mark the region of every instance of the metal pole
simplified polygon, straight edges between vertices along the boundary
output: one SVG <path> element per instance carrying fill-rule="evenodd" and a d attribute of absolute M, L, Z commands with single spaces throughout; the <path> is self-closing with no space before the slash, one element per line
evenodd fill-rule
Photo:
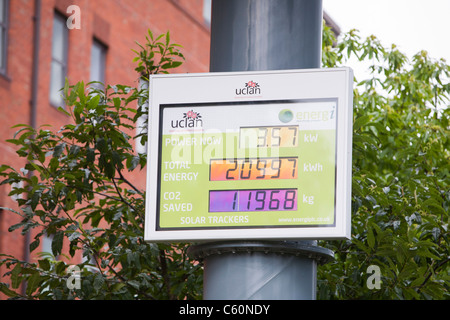
<path fill-rule="evenodd" d="M 288 69 L 320 68 L 321 63 L 322 17 L 322 0 L 212 0 L 210 72 L 279 70 Z M 316 268 L 318 263 L 324 263 L 333 258 L 333 253 L 329 250 L 317 246 L 316 241 L 225 241 L 197 245 L 190 248 L 190 255 L 204 262 L 204 299 L 272 300 L 279 299 L 316 299 Z"/>
<path fill-rule="evenodd" d="M 321 64 L 322 22 L 323 17 L 322 8 L 322 0 L 212 0 L 211 33 L 210 72 L 279 70 L 287 69 L 320 68 Z"/>
<path fill-rule="evenodd" d="M 326 263 L 333 258 L 333 252 L 325 248 L 318 247 L 315 241 L 225 241 L 201 244 L 191 247 L 189 253 L 193 257 L 204 262 L 204 299 L 209 300 L 314 300 L 316 295 L 316 265 Z"/>

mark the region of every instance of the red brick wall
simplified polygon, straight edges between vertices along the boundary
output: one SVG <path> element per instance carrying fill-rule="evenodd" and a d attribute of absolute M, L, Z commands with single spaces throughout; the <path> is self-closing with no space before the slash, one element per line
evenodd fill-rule
<path fill-rule="evenodd" d="M 33 14 L 33 3 L 30 1 L 10 1 L 9 30 L 9 42 L 7 60 L 7 77 L 0 76 L 0 164 L 14 165 L 19 167 L 24 164 L 18 163 L 14 146 L 5 142 L 6 139 L 12 138 L 13 134 L 17 129 L 12 129 L 11 126 L 20 123 L 29 123 L 29 104 L 31 88 L 32 54 L 32 47 L 30 39 L 32 39 L 33 22 L 31 18 Z M 23 256 L 23 239 L 19 232 L 8 233 L 8 227 L 21 221 L 16 216 L 8 211 L 2 210 L 0 213 L 0 252 L 11 254 L 20 258 Z M 5 207 L 14 207 L 14 202 L 6 196 L 10 191 L 9 185 L 0 187 L 0 206 Z M 0 270 L 3 274 L 4 269 Z"/>
<path fill-rule="evenodd" d="M 106 83 L 136 86 L 138 77 L 134 70 L 136 63 L 131 62 L 135 55 L 130 49 L 137 49 L 135 42 L 144 43 L 148 28 L 156 35 L 170 30 L 171 41 L 183 45 L 182 51 L 186 58 L 186 62 L 174 72 L 207 72 L 209 68 L 209 28 L 203 22 L 202 7 L 204 0 L 42 0 L 40 32 L 40 36 L 37 126 L 50 123 L 56 130 L 71 119 L 49 104 L 49 98 L 52 26 L 55 9 L 67 16 L 66 10 L 68 6 L 74 4 L 81 8 L 81 29 L 69 29 L 68 77 L 71 85 L 81 80 L 88 82 L 90 74 L 90 54 L 94 36 L 108 47 L 106 67 Z M 10 24 L 9 32 L 7 77 L 0 75 L 0 164 L 8 164 L 18 168 L 23 167 L 16 155 L 14 146 L 4 141 L 12 137 L 16 129 L 11 129 L 12 125 L 20 123 L 30 124 L 30 109 L 33 50 L 33 32 L 34 0 L 10 0 L 9 20 Z M 7 253 L 23 259 L 23 246 L 24 240 L 19 231 L 8 233 L 8 227 L 20 221 L 17 216 L 7 211 L 0 211 L 0 253 Z M 11 188 L 7 186 L 0 186 L 0 207 L 14 207 L 15 203 L 7 195 Z M 145 185 L 145 173 L 134 180 L 142 189 Z M 6 271 L 2 267 L 0 273 L 1 277 Z M 37 248 L 33 253 L 41 251 Z"/>

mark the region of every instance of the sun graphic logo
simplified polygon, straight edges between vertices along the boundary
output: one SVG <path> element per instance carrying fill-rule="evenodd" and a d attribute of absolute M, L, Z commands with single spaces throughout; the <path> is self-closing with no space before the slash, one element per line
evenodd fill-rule
<path fill-rule="evenodd" d="M 179 120 L 172 120 L 171 123 L 172 128 L 191 128 L 202 127 L 203 125 L 202 117 L 199 112 L 196 112 L 192 110 L 187 111 L 189 112 L 183 113 L 183 118 Z"/>
<path fill-rule="evenodd" d="M 292 111 L 288 109 L 284 109 L 280 111 L 278 116 L 280 121 L 284 123 L 286 123 L 290 122 L 293 118 L 294 116 Z"/>
<path fill-rule="evenodd" d="M 261 90 L 260 85 L 256 82 L 252 80 L 245 83 L 243 88 L 236 89 L 236 95 L 250 95 L 261 94 Z"/>

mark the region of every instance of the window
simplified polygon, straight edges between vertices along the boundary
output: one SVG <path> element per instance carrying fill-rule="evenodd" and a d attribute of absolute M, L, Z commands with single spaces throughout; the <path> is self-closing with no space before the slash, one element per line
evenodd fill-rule
<path fill-rule="evenodd" d="M 45 233 L 41 239 L 42 246 L 41 248 L 41 252 L 49 254 L 52 254 L 52 247 L 53 235 L 50 236 Z"/>
<path fill-rule="evenodd" d="M 59 107 L 64 105 L 61 90 L 64 86 L 67 73 L 68 39 L 68 30 L 66 26 L 66 18 L 59 13 L 55 13 L 53 23 L 52 46 L 52 59 L 51 64 L 50 87 L 50 103 L 55 106 Z"/>
<path fill-rule="evenodd" d="M 209 25 L 211 22 L 211 0 L 203 0 L 203 16 L 205 23 Z"/>
<path fill-rule="evenodd" d="M 94 39 L 91 51 L 91 58 L 90 77 L 90 81 L 98 81 L 104 83 L 105 81 L 106 59 L 106 53 L 107 49 L 105 45 L 98 41 L 99 40 Z M 100 84 L 92 84 L 91 86 L 97 89 L 103 89 Z"/>
<path fill-rule="evenodd" d="M 7 46 L 8 26 L 8 14 L 9 0 L 0 0 L 0 74 L 6 74 L 7 68 Z"/>

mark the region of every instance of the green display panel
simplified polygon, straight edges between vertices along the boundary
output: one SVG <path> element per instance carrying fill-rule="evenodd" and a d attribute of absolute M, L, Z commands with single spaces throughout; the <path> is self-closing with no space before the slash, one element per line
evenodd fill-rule
<path fill-rule="evenodd" d="M 170 104 L 161 105 L 159 117 L 159 148 L 156 217 L 156 230 L 171 230 L 252 228 L 333 227 L 336 222 L 336 141 L 338 105 L 337 99 L 309 99 L 303 100 L 259 101 L 251 103 L 245 102 Z"/>

